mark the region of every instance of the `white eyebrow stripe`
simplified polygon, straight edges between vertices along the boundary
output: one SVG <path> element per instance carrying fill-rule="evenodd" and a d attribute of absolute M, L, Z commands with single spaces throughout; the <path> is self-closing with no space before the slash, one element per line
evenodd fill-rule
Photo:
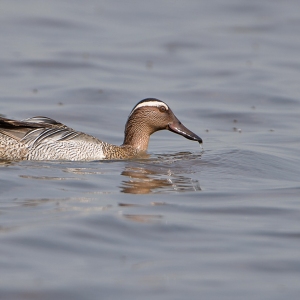
<path fill-rule="evenodd" d="M 165 103 L 157 101 L 146 101 L 148 102 L 143 102 L 137 105 L 132 111 L 130 115 L 137 109 L 145 106 L 149 106 L 158 107 L 163 106 L 168 110 L 169 108 Z"/>

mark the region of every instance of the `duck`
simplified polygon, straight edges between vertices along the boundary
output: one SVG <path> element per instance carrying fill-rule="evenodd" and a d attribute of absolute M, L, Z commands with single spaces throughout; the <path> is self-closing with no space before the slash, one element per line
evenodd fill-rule
<path fill-rule="evenodd" d="M 91 135 L 77 131 L 67 126 L 48 117 L 38 116 L 19 121 L 0 117 L 0 160 L 16 160 L 87 161 L 128 159 L 141 156 L 147 152 L 150 136 L 155 132 L 166 129 L 172 132 L 180 135 L 188 139 L 202 144 L 202 139 L 183 125 L 174 114 L 169 106 L 164 102 L 155 98 L 147 98 L 138 102 L 131 111 L 125 126 L 124 139 L 123 144 L 119 146 L 106 143 Z"/>

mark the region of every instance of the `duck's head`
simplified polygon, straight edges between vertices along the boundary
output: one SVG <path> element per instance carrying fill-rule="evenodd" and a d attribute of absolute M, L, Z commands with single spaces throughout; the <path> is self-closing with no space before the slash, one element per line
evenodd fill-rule
<path fill-rule="evenodd" d="M 157 131 L 167 129 L 188 139 L 202 143 L 202 139 L 184 126 L 177 118 L 167 104 L 160 100 L 152 98 L 148 98 L 138 102 L 129 115 L 125 128 L 125 136 L 123 145 L 129 145 L 140 151 L 146 151 L 147 149 L 150 135 Z"/>

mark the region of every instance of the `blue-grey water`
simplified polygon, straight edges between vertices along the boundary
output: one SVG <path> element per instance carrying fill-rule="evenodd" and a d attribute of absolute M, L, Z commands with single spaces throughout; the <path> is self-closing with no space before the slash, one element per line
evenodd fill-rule
<path fill-rule="evenodd" d="M 300 2 L 296 0 L 277 1 L 271 0 L 190 0 L 180 1 L 55 0 L 49 1 L 27 0 L 2 0 L 0 4 L 0 115 L 10 118 L 22 119 L 38 115 L 45 115 L 111 143 L 122 144 L 125 121 L 132 107 L 142 98 L 155 97 L 165 101 L 184 124 L 204 140 L 203 152 L 198 144 L 168 132 L 158 132 L 151 137 L 148 159 L 123 161 L 85 162 L 0 162 L 0 300 L 79 299 L 231 299 L 299 299 L 300 289 L 300 48 Z"/>

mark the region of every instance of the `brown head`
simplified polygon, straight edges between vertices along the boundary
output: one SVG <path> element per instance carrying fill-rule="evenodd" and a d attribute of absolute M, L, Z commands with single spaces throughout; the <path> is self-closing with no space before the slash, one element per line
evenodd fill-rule
<path fill-rule="evenodd" d="M 202 143 L 202 139 L 184 126 L 173 113 L 166 103 L 157 99 L 152 98 L 148 98 L 139 102 L 132 110 L 125 126 L 125 136 L 123 144 L 131 146 L 139 151 L 147 151 L 150 135 L 157 131 L 167 129 L 188 139 Z"/>

